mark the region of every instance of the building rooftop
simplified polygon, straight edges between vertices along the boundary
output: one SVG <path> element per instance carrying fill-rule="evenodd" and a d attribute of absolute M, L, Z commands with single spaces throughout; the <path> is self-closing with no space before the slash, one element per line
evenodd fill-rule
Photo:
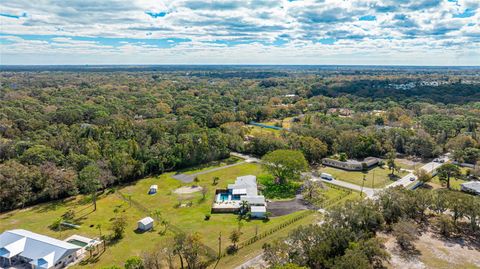
<path fill-rule="evenodd" d="M 60 260 L 66 256 L 75 252 L 81 248 L 79 246 L 60 240 L 21 229 L 17 229 L 15 230 L 10 230 L 0 234 L 0 256 L 6 258 L 11 258 L 17 255 L 33 260 L 30 263 L 40 268 L 49 268 L 55 265 Z"/>
<path fill-rule="evenodd" d="M 149 217 L 146 217 L 138 221 L 138 223 L 142 223 L 143 225 L 147 225 L 154 222 L 153 218 Z"/>
<path fill-rule="evenodd" d="M 470 189 L 475 191 L 479 193 L 480 193 L 480 181 L 469 181 L 471 182 L 462 183 L 461 185 L 462 187 Z"/>

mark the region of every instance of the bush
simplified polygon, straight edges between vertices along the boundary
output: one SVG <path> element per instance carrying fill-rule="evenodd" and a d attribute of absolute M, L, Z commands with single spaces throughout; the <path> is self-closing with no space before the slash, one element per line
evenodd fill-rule
<path fill-rule="evenodd" d="M 206 214 L 204 218 L 205 221 L 208 221 L 210 219 L 211 215 L 210 214 Z"/>
<path fill-rule="evenodd" d="M 274 176 L 268 175 L 262 175 L 258 177 L 259 183 L 263 186 L 262 193 L 266 198 L 271 199 L 279 199 L 294 198 L 297 192 L 301 185 L 301 183 L 289 181 L 289 182 L 282 184 L 275 182 Z"/>

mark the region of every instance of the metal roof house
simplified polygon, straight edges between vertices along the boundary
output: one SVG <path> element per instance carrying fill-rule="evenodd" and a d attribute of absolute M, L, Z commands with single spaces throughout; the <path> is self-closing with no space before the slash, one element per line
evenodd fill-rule
<path fill-rule="evenodd" d="M 20 263 L 24 262 L 30 264 L 31 268 L 36 269 L 42 269 L 63 268 L 74 261 L 78 258 L 78 252 L 82 247 L 60 240 L 21 229 L 17 229 L 15 230 L 10 230 L 0 234 L 0 264 L 11 266 L 13 262 Z"/>
<path fill-rule="evenodd" d="M 370 168 L 373 166 L 378 164 L 380 160 L 374 157 L 367 157 L 362 161 L 352 160 L 348 160 L 344 162 L 337 160 L 329 158 L 326 158 L 322 159 L 322 164 L 326 166 L 329 166 L 342 169 L 344 170 L 353 171 L 361 171 L 364 169 L 364 165 L 366 168 Z"/>
<path fill-rule="evenodd" d="M 461 186 L 461 190 L 465 192 L 474 193 L 472 194 L 480 195 L 480 182 L 478 181 L 469 181 L 471 182 L 462 183 Z"/>
<path fill-rule="evenodd" d="M 240 210 L 243 201 L 246 201 L 250 207 L 250 213 L 252 213 L 252 217 L 262 218 L 265 217 L 266 209 L 266 201 L 264 196 L 258 194 L 258 188 L 256 180 L 256 176 L 250 175 L 238 177 L 237 178 L 234 184 L 228 184 L 227 190 L 217 190 L 214 204 L 211 212 L 225 212 L 223 213 L 232 212 L 236 212 Z"/>

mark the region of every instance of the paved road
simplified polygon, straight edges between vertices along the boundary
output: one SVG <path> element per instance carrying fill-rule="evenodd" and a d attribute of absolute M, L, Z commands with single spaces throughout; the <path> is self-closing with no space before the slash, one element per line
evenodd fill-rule
<path fill-rule="evenodd" d="M 410 173 L 398 180 L 387 186 L 387 188 L 392 187 L 401 186 L 406 187 L 412 183 L 413 181 L 409 180 L 414 177 L 416 181 L 417 177 L 412 173 Z M 429 172 L 427 173 L 431 173 L 443 164 L 444 163 L 430 162 L 419 168 Z M 448 158 L 445 158 L 446 161 L 448 161 Z"/>
<path fill-rule="evenodd" d="M 323 179 L 319 177 L 312 176 L 311 179 L 313 181 L 320 181 L 328 183 L 342 187 L 350 189 L 357 191 L 362 191 L 362 187 L 358 185 L 347 182 L 334 179 L 330 180 Z M 382 190 L 380 189 L 374 189 L 366 187 L 364 187 L 363 190 L 367 197 L 373 197 L 376 192 Z"/>

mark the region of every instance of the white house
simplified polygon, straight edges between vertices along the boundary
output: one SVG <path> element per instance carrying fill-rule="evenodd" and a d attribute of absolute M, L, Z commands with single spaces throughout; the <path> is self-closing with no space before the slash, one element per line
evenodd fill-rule
<path fill-rule="evenodd" d="M 469 181 L 471 182 L 462 183 L 461 186 L 461 190 L 465 192 L 474 193 L 472 194 L 480 195 L 480 182 L 478 181 Z"/>
<path fill-rule="evenodd" d="M 250 207 L 250 211 L 253 217 L 261 218 L 265 217 L 266 209 L 266 203 L 264 195 L 259 195 L 257 186 L 256 177 L 252 175 L 245 176 L 237 177 L 237 178 L 234 184 L 229 184 L 226 191 L 217 192 L 215 202 L 212 211 L 215 212 L 236 212 L 242 207 L 242 201 L 246 201 Z"/>
<path fill-rule="evenodd" d="M 154 220 L 150 217 L 146 217 L 137 222 L 137 226 L 138 230 L 142 231 L 146 231 L 152 229 L 153 227 Z"/>
<path fill-rule="evenodd" d="M 11 266 L 14 264 L 18 264 L 25 263 L 30 264 L 30 267 L 36 269 L 50 269 L 63 268 L 74 261 L 78 258 L 77 253 L 82 247 L 67 242 L 21 229 L 12 230 L 6 231 L 0 235 L 0 264 L 4 266 Z"/>

